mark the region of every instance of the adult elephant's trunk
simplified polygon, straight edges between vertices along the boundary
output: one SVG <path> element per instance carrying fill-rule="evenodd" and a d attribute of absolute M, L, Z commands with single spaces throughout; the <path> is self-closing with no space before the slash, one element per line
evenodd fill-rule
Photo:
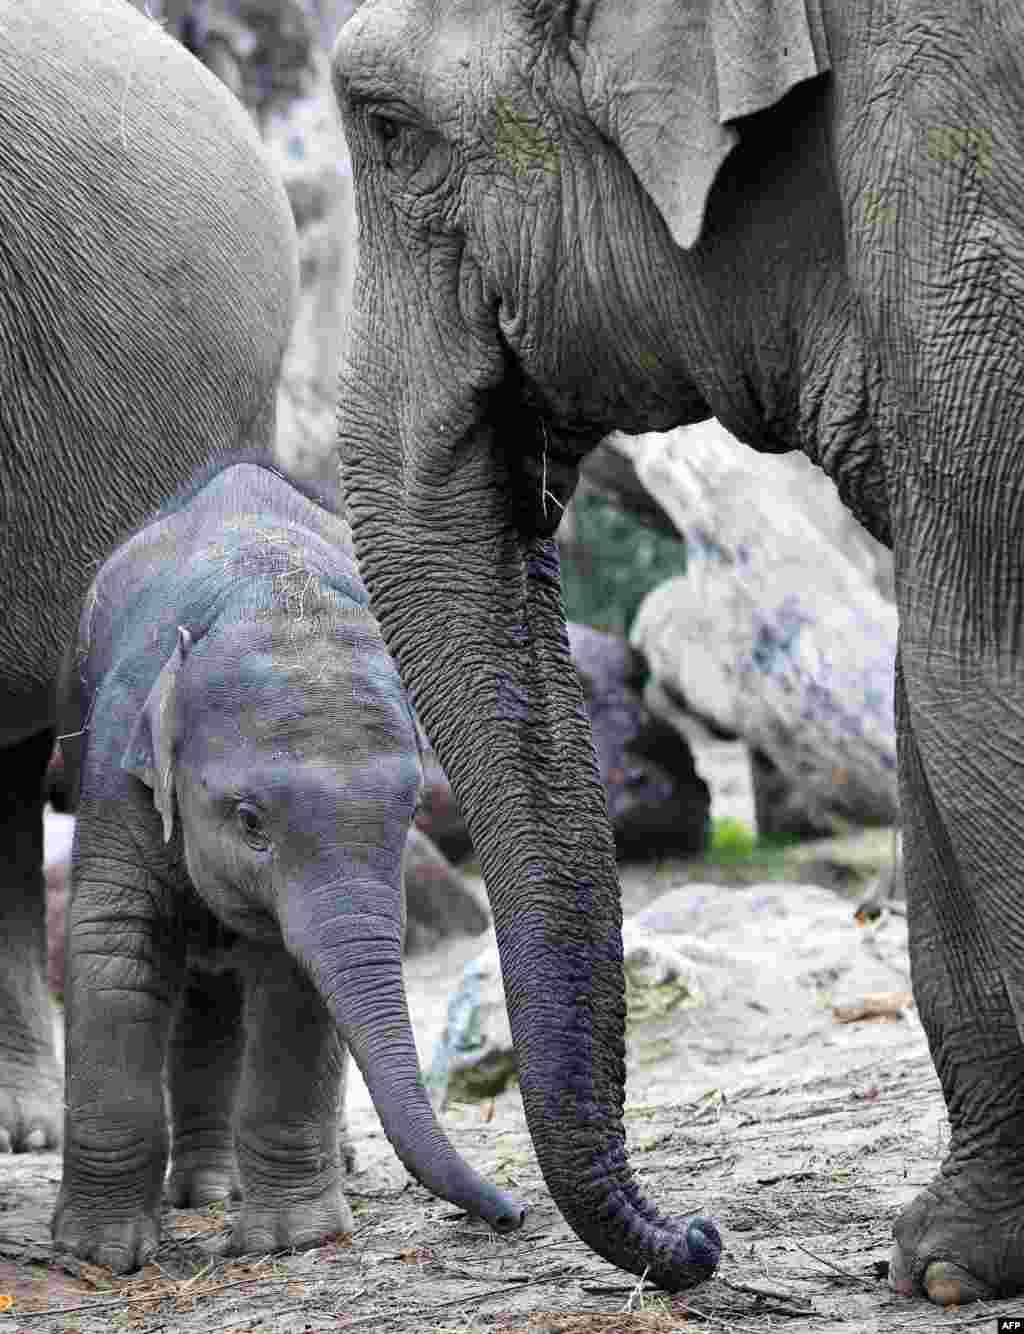
<path fill-rule="evenodd" d="M 360 565 L 389 647 L 462 807 L 485 877 L 494 916 L 524 1106 L 541 1169 L 556 1203 L 579 1236 L 608 1260 L 672 1290 L 693 1285 L 714 1271 L 721 1243 L 711 1220 L 672 1221 L 660 1215 L 636 1187 L 626 1156 L 623 1120 L 625 1007 L 619 888 L 604 793 L 598 775 L 579 681 L 571 663 L 561 603 L 557 550 L 553 539 L 524 538 L 510 517 L 521 512 L 520 478 L 502 430 L 459 420 L 436 395 L 395 405 L 387 390 L 366 393 L 373 366 L 350 367 L 343 385 L 340 420 L 341 466 Z M 383 404 L 397 415 L 393 423 L 380 419 Z M 359 357 L 361 342 L 355 337 L 350 356 Z"/>
<path fill-rule="evenodd" d="M 404 1166 L 431 1192 L 486 1220 L 497 1232 L 506 1233 L 518 1228 L 525 1218 L 526 1208 L 511 1196 L 481 1178 L 454 1150 L 438 1123 L 423 1087 L 403 982 L 401 954 L 401 919 L 399 914 L 339 910 L 339 903 L 396 904 L 397 897 L 392 886 L 369 883 L 363 886 L 348 880 L 336 886 L 323 887 L 315 896 L 296 896 L 285 915 L 284 929 L 291 952 L 306 963 L 362 1073 L 387 1136 Z"/>

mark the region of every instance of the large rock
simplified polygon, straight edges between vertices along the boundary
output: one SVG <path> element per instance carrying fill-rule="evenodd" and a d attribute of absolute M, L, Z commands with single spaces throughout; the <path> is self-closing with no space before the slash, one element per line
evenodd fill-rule
<path fill-rule="evenodd" d="M 465 965 L 461 979 L 449 1002 L 446 1026 L 434 1049 L 431 1065 L 423 1078 L 435 1103 L 472 1102 L 497 1096 L 517 1078 L 517 1067 L 505 1002 L 497 944 L 492 932 L 488 946 Z M 701 976 L 705 966 L 699 955 L 718 959 L 717 950 L 706 951 L 698 942 L 695 950 L 685 953 L 633 921 L 623 924 L 624 969 L 626 982 L 627 1026 L 634 1033 L 646 1023 L 663 1019 L 681 1007 L 697 1005 L 702 1001 Z"/>
<path fill-rule="evenodd" d="M 637 472 L 688 541 L 687 573 L 660 586 L 644 600 L 633 626 L 631 640 L 674 697 L 767 757 L 798 797 L 809 828 L 842 827 L 846 822 L 892 824 L 898 820 L 893 681 L 897 626 L 896 608 L 877 591 L 879 553 L 841 506 L 829 482 L 806 465 L 758 456 L 712 422 L 701 427 L 616 441 L 631 455 Z"/>
<path fill-rule="evenodd" d="M 405 953 L 411 955 L 427 952 L 445 939 L 458 935 L 475 936 L 485 931 L 490 923 L 490 916 L 466 880 L 450 863 L 425 834 L 413 825 L 407 838 L 403 867 L 407 914 Z"/>
<path fill-rule="evenodd" d="M 572 623 L 568 628 L 572 655 L 584 689 L 601 778 L 605 786 L 617 851 L 620 857 L 701 854 L 706 846 L 710 793 L 707 784 L 697 773 L 689 745 L 677 732 L 648 710 L 643 699 L 644 662 L 624 639 Z"/>

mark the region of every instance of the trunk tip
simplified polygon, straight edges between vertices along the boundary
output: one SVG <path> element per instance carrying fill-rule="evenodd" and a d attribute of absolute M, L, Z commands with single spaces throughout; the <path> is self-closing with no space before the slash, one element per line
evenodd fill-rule
<path fill-rule="evenodd" d="M 685 1236 L 686 1257 L 683 1264 L 664 1277 L 659 1276 L 656 1281 L 669 1291 L 679 1291 L 695 1286 L 711 1277 L 718 1266 L 723 1246 L 721 1235 L 716 1222 L 710 1217 L 697 1215 L 686 1221 Z"/>
<path fill-rule="evenodd" d="M 507 1193 L 495 1187 L 488 1186 L 487 1192 L 481 1202 L 480 1215 L 498 1234 L 504 1235 L 516 1231 L 524 1224 L 528 1211 L 527 1206 Z"/>
<path fill-rule="evenodd" d="M 698 1215 L 690 1219 L 686 1232 L 687 1244 L 695 1263 L 701 1267 L 713 1271 L 719 1263 L 723 1244 L 718 1226 L 712 1218 Z"/>

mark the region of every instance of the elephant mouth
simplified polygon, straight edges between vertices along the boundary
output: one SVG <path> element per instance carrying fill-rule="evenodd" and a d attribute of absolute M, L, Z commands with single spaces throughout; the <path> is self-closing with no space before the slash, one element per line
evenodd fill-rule
<path fill-rule="evenodd" d="M 525 539 L 552 537 L 577 486 L 582 461 L 605 434 L 605 430 L 583 422 L 562 418 L 547 408 L 540 396 L 516 376 L 512 384 L 506 383 L 489 405 L 488 420 L 496 447 L 504 457 L 513 493 L 510 508 L 518 528 Z"/>

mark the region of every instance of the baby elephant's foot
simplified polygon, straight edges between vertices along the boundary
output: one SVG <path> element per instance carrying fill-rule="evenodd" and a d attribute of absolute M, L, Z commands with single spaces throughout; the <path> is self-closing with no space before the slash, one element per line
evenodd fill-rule
<path fill-rule="evenodd" d="M 35 1063 L 5 1061 L 0 1056 L 0 1154 L 53 1149 L 60 1145 L 63 1114 L 63 1076 L 53 1056 L 41 1056 Z"/>
<path fill-rule="evenodd" d="M 336 1181 L 314 1197 L 290 1198 L 284 1191 L 275 1199 L 246 1197 L 240 1215 L 235 1224 L 229 1249 L 232 1254 L 256 1253 L 261 1254 L 282 1250 L 301 1250 L 313 1247 L 340 1233 L 352 1233 L 353 1219 L 348 1203 Z"/>
<path fill-rule="evenodd" d="M 894 1225 L 895 1242 L 890 1265 L 890 1285 L 902 1296 L 926 1295 L 932 1302 L 944 1306 L 1024 1293 L 1024 1188 L 1019 1167 L 1013 1171 L 978 1161 L 968 1167 L 947 1168 L 902 1213 Z"/>
<path fill-rule="evenodd" d="M 146 1264 L 158 1250 L 160 1231 L 159 1209 L 142 1212 L 118 1212 L 108 1203 L 94 1203 L 87 1208 L 76 1206 L 61 1189 L 51 1223 L 55 1249 L 108 1268 L 118 1274 L 128 1273 Z"/>

